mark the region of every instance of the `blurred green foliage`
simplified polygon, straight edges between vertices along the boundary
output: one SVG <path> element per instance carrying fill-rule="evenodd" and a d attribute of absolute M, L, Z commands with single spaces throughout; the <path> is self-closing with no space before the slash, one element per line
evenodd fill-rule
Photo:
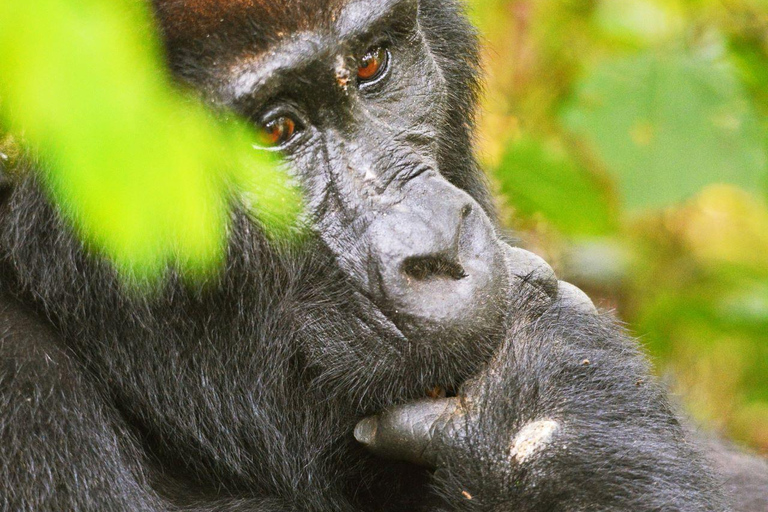
<path fill-rule="evenodd" d="M 663 375 L 668 375 L 695 417 L 768 454 L 768 137 L 768 1 L 757 0 L 470 0 L 470 9 L 487 43 L 488 92 L 482 122 L 481 151 L 497 186 L 502 215 L 528 246 L 556 264 L 561 275 L 587 289 L 605 307 L 614 308 L 646 345 Z"/>
<path fill-rule="evenodd" d="M 243 122 L 214 115 L 193 98 L 171 86 L 146 3 L 129 0 L 1 0 L 0 11 L 0 125 L 45 160 L 43 179 L 62 209 L 88 242 L 108 256 L 131 282 L 146 282 L 161 275 L 170 264 L 194 274 L 213 269 L 223 256 L 229 202 L 234 191 L 274 233 L 290 227 L 300 209 L 299 197 L 264 152 L 253 149 L 257 137 Z"/>

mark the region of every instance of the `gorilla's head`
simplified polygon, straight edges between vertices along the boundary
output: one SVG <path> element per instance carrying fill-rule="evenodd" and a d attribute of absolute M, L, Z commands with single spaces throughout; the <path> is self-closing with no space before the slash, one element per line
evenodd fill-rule
<path fill-rule="evenodd" d="M 237 111 L 263 131 L 264 146 L 253 151 L 280 151 L 287 169 L 303 187 L 313 237 L 300 248 L 282 249 L 268 242 L 259 227 L 245 215 L 234 213 L 227 267 L 211 284 L 192 289 L 181 279 L 173 279 L 159 296 L 138 298 L 125 294 L 106 264 L 86 253 L 72 236 L 49 236 L 63 230 L 56 216 L 40 213 L 47 207 L 32 180 L 14 190 L 0 228 L 8 272 L 93 362 L 93 337 L 104 367 L 114 366 L 119 353 L 137 364 L 140 357 L 166 357 L 156 368 L 169 374 L 176 365 L 205 374 L 205 357 L 193 347 L 206 342 L 232 355 L 208 383 L 211 390 L 237 393 L 268 381 L 263 376 L 277 360 L 315 388 L 369 408 L 418 395 L 433 386 L 455 387 L 489 357 L 501 337 L 515 276 L 533 277 L 546 288 L 555 282 L 548 266 L 536 275 L 536 261 L 498 240 L 489 193 L 473 156 L 472 131 L 478 85 L 477 42 L 457 3 L 451 0 L 309 0 L 278 2 L 255 0 L 154 0 L 166 45 L 168 62 L 175 76 L 216 106 Z M 124 361 L 107 371 L 121 376 L 126 370 Z M 235 374 L 244 380 L 236 385 L 229 381 Z"/>
<path fill-rule="evenodd" d="M 381 325 L 386 325 L 393 337 L 436 347 L 473 341 L 498 327 L 508 286 L 503 253 L 489 215 L 489 202 L 472 154 L 470 131 L 473 119 L 476 79 L 476 44 L 454 5 L 439 11 L 455 15 L 441 30 L 423 24 L 425 20 L 435 23 L 435 16 L 423 15 L 436 2 L 412 0 L 359 0 L 348 2 L 301 2 L 301 9 L 290 3 L 244 3 L 239 17 L 215 3 L 208 3 L 211 25 L 195 34 L 178 25 L 173 3 L 161 2 L 173 69 L 217 102 L 234 108 L 265 130 L 265 142 L 284 155 L 289 169 L 303 185 L 316 232 Z M 203 76 L 187 65 L 206 56 L 210 59 Z M 251 20 L 259 20 L 271 30 L 263 31 Z"/>

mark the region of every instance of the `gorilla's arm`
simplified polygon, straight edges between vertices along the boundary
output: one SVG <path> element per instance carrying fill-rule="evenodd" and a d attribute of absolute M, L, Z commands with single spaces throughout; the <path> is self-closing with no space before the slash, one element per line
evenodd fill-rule
<path fill-rule="evenodd" d="M 437 468 L 435 486 L 454 510 L 567 511 L 598 510 L 635 511 L 676 510 L 717 511 L 727 510 L 717 483 L 677 419 L 636 342 L 626 337 L 611 321 L 560 302 L 531 315 L 523 315 L 510 327 L 504 346 L 490 368 L 462 389 L 459 398 L 426 401 L 390 410 L 376 418 L 365 419 L 356 430 L 356 437 L 376 453 Z"/>
<path fill-rule="evenodd" d="M 158 496 L 148 481 L 147 463 L 133 444 L 133 436 L 117 411 L 107 405 L 96 384 L 89 379 L 79 364 L 63 350 L 56 337 L 37 316 L 27 311 L 15 301 L 0 294 L 0 426 L 0 510 L 17 511 L 139 511 L 154 512 L 174 510 L 199 511 L 213 510 L 231 512 L 283 512 L 290 508 L 274 500 L 240 499 L 177 507 Z"/>
<path fill-rule="evenodd" d="M 0 417 L 0 510 L 156 510 L 152 497 L 145 491 L 135 455 L 121 441 L 130 438 L 96 391 L 69 355 L 59 348 L 54 335 L 33 315 L 25 311 L 11 299 L 0 296 L 0 407 L 3 413 Z"/>

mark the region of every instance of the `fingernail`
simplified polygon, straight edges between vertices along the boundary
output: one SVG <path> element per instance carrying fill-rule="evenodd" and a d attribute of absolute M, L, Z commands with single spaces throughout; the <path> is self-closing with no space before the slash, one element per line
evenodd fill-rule
<path fill-rule="evenodd" d="M 368 417 L 359 422 L 356 426 L 354 432 L 354 436 L 357 441 L 365 445 L 371 445 L 375 438 L 378 426 L 378 421 L 376 417 Z"/>

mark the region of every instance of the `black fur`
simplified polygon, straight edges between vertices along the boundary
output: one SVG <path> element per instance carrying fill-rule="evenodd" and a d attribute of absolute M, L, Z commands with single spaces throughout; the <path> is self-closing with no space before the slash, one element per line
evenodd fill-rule
<path fill-rule="evenodd" d="M 152 296 L 138 295 L 123 287 L 109 266 L 82 246 L 37 184 L 30 162 L 0 209 L 0 511 L 72 510 L 323 511 L 389 510 L 637 510 L 730 511 L 717 477 L 677 419 L 638 348 L 607 318 L 581 314 L 557 305 L 543 307 L 525 295 L 501 305 L 510 316 L 509 323 L 472 338 L 437 346 L 393 332 L 318 232 L 299 247 L 268 243 L 258 226 L 236 208 L 232 215 L 226 268 L 209 282 L 193 284 L 172 275 Z M 216 11 L 204 24 L 189 26 L 192 1 L 157 2 L 172 70 L 214 102 L 228 103 L 217 91 L 224 62 L 245 52 L 258 54 L 279 38 L 277 33 L 314 30 L 332 23 L 342 5 L 321 0 L 241 3 L 251 7 L 228 17 Z M 356 423 L 365 416 L 423 397 L 435 385 L 455 390 L 476 374 L 473 383 L 482 390 L 466 453 L 435 473 L 403 463 L 381 461 L 366 453 L 351 435 Z M 489 195 L 473 157 L 471 136 L 478 84 L 476 39 L 455 2 L 443 0 L 420 0 L 419 21 L 430 51 L 446 80 L 449 108 L 435 115 L 440 120 L 436 160 L 442 174 L 492 214 Z M 566 425 L 558 445 L 527 466 L 510 463 L 509 446 L 516 432 L 529 421 L 553 416 Z M 766 502 L 758 496 L 744 511 L 758 511 Z M 756 479 L 751 493 L 766 491 Z"/>

